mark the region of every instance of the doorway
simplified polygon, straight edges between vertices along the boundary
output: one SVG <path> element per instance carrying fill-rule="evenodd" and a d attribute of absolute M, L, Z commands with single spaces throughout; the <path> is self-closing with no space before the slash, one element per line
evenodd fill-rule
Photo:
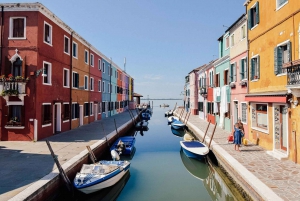
<path fill-rule="evenodd" d="M 82 126 L 83 124 L 83 105 L 79 105 L 79 126 Z"/>
<path fill-rule="evenodd" d="M 233 124 L 237 123 L 238 121 L 238 117 L 239 113 L 238 108 L 238 101 L 234 101 L 233 104 L 234 102 L 233 113 Z"/>
<path fill-rule="evenodd" d="M 275 149 L 286 152 L 287 151 L 288 143 L 288 111 L 286 106 L 284 105 L 275 105 L 274 108 L 274 129 L 275 145 Z"/>
<path fill-rule="evenodd" d="M 54 133 L 58 133 L 61 132 L 61 103 L 57 103 L 53 106 L 55 106 L 54 111 Z"/>

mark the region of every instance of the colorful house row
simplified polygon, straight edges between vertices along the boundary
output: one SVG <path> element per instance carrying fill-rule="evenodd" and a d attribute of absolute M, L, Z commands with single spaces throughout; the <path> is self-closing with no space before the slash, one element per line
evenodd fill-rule
<path fill-rule="evenodd" d="M 0 140 L 17 141 L 36 141 L 64 131 L 74 129 L 78 127 L 124 111 L 133 100 L 134 80 L 121 68 L 78 34 L 41 3 L 7 3 L 1 5 L 1 22 L 0 87 L 1 96 L 0 101 Z"/>
<path fill-rule="evenodd" d="M 200 118 L 217 124 L 226 131 L 232 132 L 234 123 L 240 118 L 244 125 L 245 137 L 250 141 L 266 149 L 269 154 L 280 160 L 287 159 L 299 163 L 300 159 L 299 149 L 300 141 L 300 108 L 299 104 L 300 92 L 300 12 L 300 0 L 247 0 L 244 5 L 247 11 L 234 22 L 218 40 L 219 48 L 219 58 L 204 65 L 197 69 L 199 83 L 198 88 L 198 105 L 195 99 L 190 96 L 185 98 L 193 101 L 189 105 L 194 105 Z M 194 75 L 190 73 L 188 77 L 192 79 Z"/>

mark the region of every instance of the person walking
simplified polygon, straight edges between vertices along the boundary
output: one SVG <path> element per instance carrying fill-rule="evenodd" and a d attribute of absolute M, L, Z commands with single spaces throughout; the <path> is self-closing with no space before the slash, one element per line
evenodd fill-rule
<path fill-rule="evenodd" d="M 234 134 L 233 132 L 234 139 L 235 149 L 236 151 L 240 151 L 239 147 L 240 147 L 242 136 L 242 131 L 239 127 L 239 125 L 240 124 L 236 123 L 234 129 Z"/>

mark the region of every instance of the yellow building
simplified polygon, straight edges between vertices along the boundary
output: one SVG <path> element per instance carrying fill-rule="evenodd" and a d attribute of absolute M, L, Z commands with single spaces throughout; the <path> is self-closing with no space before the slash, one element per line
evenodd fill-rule
<path fill-rule="evenodd" d="M 286 65 L 299 58 L 299 51 L 300 9 L 300 0 L 247 0 L 245 3 L 248 19 L 248 43 L 249 50 L 248 54 L 249 78 L 249 93 L 246 98 L 250 105 L 249 114 L 249 138 L 254 142 L 258 142 L 258 144 L 268 150 L 268 153 L 279 159 L 289 159 L 295 161 L 295 153 L 298 151 L 295 148 L 295 133 L 297 134 L 296 139 L 300 146 L 299 135 L 300 130 L 299 123 L 299 108 L 289 102 L 298 98 L 292 96 L 287 83 L 287 70 Z"/>

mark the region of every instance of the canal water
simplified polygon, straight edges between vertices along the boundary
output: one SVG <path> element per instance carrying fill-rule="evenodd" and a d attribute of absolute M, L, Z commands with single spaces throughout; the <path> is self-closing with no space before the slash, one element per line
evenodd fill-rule
<path fill-rule="evenodd" d="M 88 196 L 78 193 L 75 200 L 107 200 L 130 201 L 197 201 L 222 200 L 226 201 L 235 200 L 239 200 L 233 194 L 231 188 L 224 181 L 217 171 L 206 163 L 192 159 L 186 157 L 182 151 L 179 142 L 182 139 L 172 133 L 171 128 L 167 123 L 167 119 L 164 115 L 165 111 L 172 109 L 177 101 L 173 100 L 157 101 L 153 100 L 153 115 L 149 123 L 149 130 L 144 132 L 132 131 L 129 135 L 136 135 L 135 152 L 133 156 L 128 158 L 131 162 L 130 171 L 114 186 L 103 190 Z M 170 108 L 163 108 L 159 107 L 163 103 L 169 104 Z M 66 200 L 65 195 L 55 200 Z M 179 99 L 177 104 L 183 105 Z"/>

